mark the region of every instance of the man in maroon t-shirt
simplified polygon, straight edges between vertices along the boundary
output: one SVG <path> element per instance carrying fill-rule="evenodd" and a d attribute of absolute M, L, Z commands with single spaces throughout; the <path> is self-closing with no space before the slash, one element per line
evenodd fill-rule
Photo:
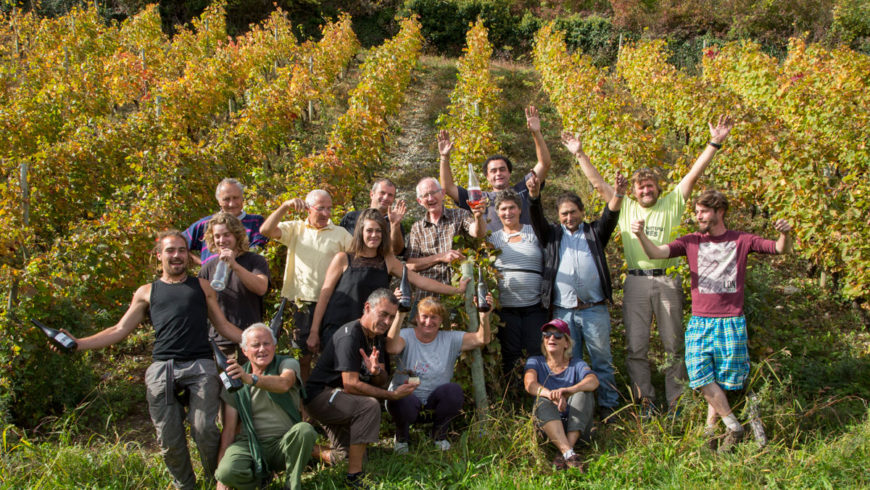
<path fill-rule="evenodd" d="M 790 224 L 782 219 L 776 221 L 774 227 L 780 234 L 778 241 L 767 240 L 751 234 L 727 229 L 723 220 L 729 205 L 727 199 L 720 191 L 708 190 L 701 194 L 696 202 L 695 213 L 698 224 L 698 232 L 683 236 L 666 245 L 655 246 L 645 234 L 643 220 L 632 222 L 632 231 L 638 238 L 649 258 L 658 259 L 686 256 L 691 274 L 692 317 L 686 331 L 686 362 L 691 388 L 700 389 L 708 403 L 707 429 L 711 434 L 719 416 L 728 428 L 719 450 L 728 450 L 743 437 L 744 429 L 733 414 L 724 390 L 741 390 L 749 373 L 749 363 L 745 319 L 743 315 L 744 289 L 747 255 L 752 252 L 771 254 L 787 253 L 791 248 Z"/>

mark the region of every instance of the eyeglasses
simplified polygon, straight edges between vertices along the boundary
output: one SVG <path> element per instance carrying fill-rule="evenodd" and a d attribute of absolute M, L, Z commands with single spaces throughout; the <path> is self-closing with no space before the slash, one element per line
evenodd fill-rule
<path fill-rule="evenodd" d="M 418 196 L 421 199 L 429 199 L 427 198 L 432 197 L 436 196 L 442 192 L 443 191 L 439 189 L 439 190 L 429 192 Z"/>
<path fill-rule="evenodd" d="M 564 338 L 564 334 L 560 332 L 545 331 L 542 334 L 544 338 L 554 337 L 556 340 Z"/>

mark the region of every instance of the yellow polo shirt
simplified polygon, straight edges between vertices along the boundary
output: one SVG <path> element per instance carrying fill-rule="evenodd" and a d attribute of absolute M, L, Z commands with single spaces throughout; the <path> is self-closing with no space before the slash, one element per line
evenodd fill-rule
<path fill-rule="evenodd" d="M 318 229 L 310 225 L 306 219 L 280 222 L 278 228 L 281 232 L 281 237 L 278 241 L 287 246 L 287 255 L 282 292 L 282 296 L 294 301 L 302 301 L 317 302 L 329 264 L 336 254 L 348 249 L 353 237 L 342 227 L 334 225 L 331 221 L 323 228 Z"/>
<path fill-rule="evenodd" d="M 631 223 L 638 220 L 645 220 L 645 233 L 655 245 L 664 245 L 674 240 L 684 212 L 685 202 L 678 186 L 660 198 L 651 208 L 644 208 L 635 199 L 625 198 L 623 202 L 618 224 L 620 229 L 626 263 L 629 269 L 665 269 L 679 264 L 679 258 L 665 259 L 649 259 L 638 240 L 631 231 Z"/>

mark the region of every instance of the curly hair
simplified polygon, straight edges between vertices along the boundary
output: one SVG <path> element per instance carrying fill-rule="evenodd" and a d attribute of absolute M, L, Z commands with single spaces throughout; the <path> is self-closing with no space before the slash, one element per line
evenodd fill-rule
<path fill-rule="evenodd" d="M 247 252 L 250 246 L 247 232 L 239 219 L 229 213 L 223 212 L 218 212 L 209 220 L 206 231 L 204 236 L 204 240 L 207 245 L 209 250 L 215 253 L 219 250 L 214 241 L 214 226 L 219 225 L 225 225 L 236 239 L 236 247 L 239 252 Z"/>
<path fill-rule="evenodd" d="M 501 191 L 497 192 L 494 200 L 494 207 L 497 211 L 502 203 L 510 201 L 515 203 L 520 210 L 522 210 L 522 202 L 520 197 L 518 193 L 514 190 L 509 188 Z"/>
<path fill-rule="evenodd" d="M 646 167 L 636 170 L 631 178 L 632 186 L 634 186 L 641 182 L 650 180 L 653 181 L 659 193 L 663 192 L 662 191 L 660 180 L 661 180 L 660 174 L 654 169 L 650 167 Z"/>

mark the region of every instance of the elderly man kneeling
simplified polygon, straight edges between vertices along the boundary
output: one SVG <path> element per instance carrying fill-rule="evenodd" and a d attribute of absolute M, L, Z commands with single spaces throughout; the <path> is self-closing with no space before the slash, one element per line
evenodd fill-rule
<path fill-rule="evenodd" d="M 300 367 L 298 361 L 288 356 L 275 355 L 276 340 L 266 324 L 256 323 L 247 328 L 242 334 L 241 349 L 250 361 L 243 366 L 231 359 L 226 374 L 235 379 L 241 379 L 244 384 L 237 392 L 223 394 L 225 400 L 230 406 L 225 416 L 221 445 L 221 458 L 214 477 L 225 486 L 241 489 L 257 488 L 275 471 L 286 470 L 285 488 L 300 488 L 301 475 L 310 457 L 317 436 L 315 430 L 310 424 L 300 421 Z"/>

